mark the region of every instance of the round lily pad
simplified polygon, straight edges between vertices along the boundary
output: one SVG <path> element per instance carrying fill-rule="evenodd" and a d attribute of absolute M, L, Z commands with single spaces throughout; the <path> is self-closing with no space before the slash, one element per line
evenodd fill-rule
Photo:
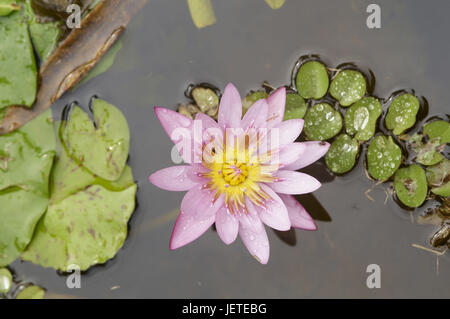
<path fill-rule="evenodd" d="M 392 102 L 390 106 L 387 114 L 385 120 L 386 127 L 390 130 L 393 130 L 394 135 L 400 135 L 406 130 L 410 128 L 416 123 L 416 118 L 420 105 L 419 101 L 413 94 L 405 93 L 395 98 Z"/>
<path fill-rule="evenodd" d="M 288 93 L 286 96 L 286 105 L 284 117 L 284 120 L 295 119 L 302 119 L 304 116 L 306 112 L 307 108 L 307 104 L 303 98 L 299 95 L 294 93 Z"/>
<path fill-rule="evenodd" d="M 353 139 L 349 136 L 345 134 L 342 134 L 332 143 L 329 150 L 326 155 L 326 163 L 329 169 L 335 173 L 339 174 L 343 174 L 351 170 L 355 165 L 359 149 L 359 145 L 357 141 Z"/>
<path fill-rule="evenodd" d="M 299 93 L 303 98 L 308 99 L 321 99 L 327 93 L 329 85 L 329 76 L 326 67 L 321 63 L 317 61 L 308 61 L 301 66 L 297 74 L 296 79 L 296 87 Z"/>
<path fill-rule="evenodd" d="M 343 122 L 341 114 L 333 108 L 333 107 L 326 103 L 319 103 L 310 108 L 306 115 L 305 120 L 305 132 L 308 139 L 313 140 L 327 140 L 335 136 L 342 130 Z"/>
<path fill-rule="evenodd" d="M 39 286 L 31 285 L 21 290 L 16 297 L 16 299 L 43 299 L 45 295 L 45 290 Z"/>
<path fill-rule="evenodd" d="M 332 81 L 330 88 L 330 93 L 335 99 L 339 101 L 340 105 L 344 107 L 348 106 L 358 101 L 365 95 L 367 86 L 366 81 L 364 77 L 361 72 L 353 70 L 344 70 L 339 72 L 336 76 Z"/>
<path fill-rule="evenodd" d="M 395 191 L 399 200 L 405 205 L 413 208 L 418 207 L 425 201 L 427 194 L 428 189 L 427 184 L 425 172 L 420 165 L 415 164 L 408 167 L 399 169 L 396 173 L 394 179 L 394 185 Z"/>
<path fill-rule="evenodd" d="M 379 100 L 373 97 L 367 97 L 363 98 L 352 105 L 345 114 L 345 118 L 346 130 L 349 135 L 355 135 L 355 138 L 360 141 L 366 141 L 373 137 L 375 133 L 376 126 L 377 120 L 380 116 L 382 112 L 382 106 Z"/>
<path fill-rule="evenodd" d="M 435 121 L 425 124 L 424 127 L 424 134 L 428 136 L 430 140 L 431 139 L 439 138 L 440 145 L 441 144 L 445 144 L 450 143 L 450 123 L 443 120 L 437 120 L 439 121 Z"/>
<path fill-rule="evenodd" d="M 243 114 L 245 114 L 252 105 L 259 100 L 268 98 L 269 94 L 263 91 L 256 91 L 251 93 L 245 97 L 242 102 L 243 110 Z"/>
<path fill-rule="evenodd" d="M 0 268 L 0 294 L 5 294 L 9 292 L 12 286 L 13 280 L 12 274 L 11 273 L 8 269 L 4 268 Z"/>
<path fill-rule="evenodd" d="M 197 105 L 203 113 L 204 113 L 210 110 L 210 109 L 218 107 L 219 103 L 219 98 L 215 92 L 212 89 L 203 87 L 197 87 L 192 90 L 192 97 Z"/>
<path fill-rule="evenodd" d="M 367 159 L 367 163 L 369 174 L 374 178 L 378 180 L 386 180 L 392 176 L 396 172 L 400 165 L 402 160 L 402 152 L 400 147 L 396 144 L 391 136 L 378 135 L 371 142 L 368 148 Z"/>
<path fill-rule="evenodd" d="M 129 155 L 130 136 L 127 122 L 121 111 L 112 105 L 99 99 L 95 99 L 92 106 L 94 119 L 96 125 L 94 125 L 87 114 L 77 106 L 71 111 L 69 119 L 63 134 L 65 143 L 71 157 L 78 161 L 93 173 L 107 180 L 113 181 L 119 179 L 122 173 Z"/>

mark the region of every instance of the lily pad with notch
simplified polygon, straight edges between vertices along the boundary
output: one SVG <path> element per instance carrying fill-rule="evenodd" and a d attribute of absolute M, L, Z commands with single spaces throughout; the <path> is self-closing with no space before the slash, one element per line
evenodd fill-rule
<path fill-rule="evenodd" d="M 379 100 L 373 97 L 367 97 L 363 98 L 352 105 L 347 111 L 345 115 L 346 130 L 348 135 L 355 135 L 355 138 L 360 141 L 366 141 L 373 137 L 375 133 L 377 120 L 380 116 L 382 112 L 382 106 Z"/>
<path fill-rule="evenodd" d="M 356 161 L 359 151 L 359 143 L 348 135 L 342 134 L 336 138 L 331 145 L 329 150 L 326 155 L 326 163 L 329 169 L 333 172 L 339 174 L 343 174 L 349 172 L 355 165 Z"/>
<path fill-rule="evenodd" d="M 299 93 L 303 98 L 308 99 L 314 99 L 318 100 L 325 96 L 328 90 L 329 86 L 329 75 L 325 66 L 321 63 L 317 61 L 308 61 L 301 66 L 297 74 L 296 79 L 296 87 Z"/>
<path fill-rule="evenodd" d="M 409 93 L 404 93 L 394 98 L 392 102 L 389 107 L 388 112 L 385 118 L 385 124 L 387 129 L 392 130 L 395 135 L 400 135 L 405 131 L 413 126 L 416 122 L 416 117 L 420 107 L 420 103 L 418 99 L 413 95 Z"/>
<path fill-rule="evenodd" d="M 402 161 L 402 150 L 395 142 L 391 136 L 377 135 L 371 142 L 368 148 L 367 157 L 368 173 L 375 179 L 382 181 L 389 179 L 397 170 L 399 168 Z"/>
<path fill-rule="evenodd" d="M 330 92 L 331 96 L 335 98 L 339 102 L 341 106 L 345 107 L 349 106 L 364 97 L 365 93 L 366 95 L 367 85 L 366 80 L 362 73 L 358 71 L 349 69 L 340 71 L 334 78 L 331 83 L 330 88 Z"/>
<path fill-rule="evenodd" d="M 330 105 L 327 103 L 318 103 L 311 107 L 307 113 L 305 117 L 305 133 L 309 140 L 321 140 L 319 141 L 327 140 L 337 135 L 342 129 L 343 123 L 341 114 Z"/>
<path fill-rule="evenodd" d="M 427 194 L 428 189 L 426 177 L 425 172 L 421 166 L 416 164 L 403 168 L 399 169 L 396 173 L 394 179 L 394 188 L 397 196 L 400 201 L 405 205 L 409 207 L 414 208 L 419 207 L 425 201 Z"/>

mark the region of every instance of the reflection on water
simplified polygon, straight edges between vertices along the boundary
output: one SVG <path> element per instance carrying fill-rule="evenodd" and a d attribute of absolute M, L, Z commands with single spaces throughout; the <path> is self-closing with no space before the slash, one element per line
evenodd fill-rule
<path fill-rule="evenodd" d="M 386 194 L 380 186 L 370 193 L 374 203 L 364 193 L 374 185 L 364 174 L 364 152 L 360 157 L 355 168 L 345 177 L 317 176 L 314 167 L 303 171 L 321 179 L 325 184 L 312 197 L 300 196 L 299 200 L 317 221 L 318 232 L 291 231 L 286 241 L 292 244 L 294 232 L 296 245 L 288 246 L 272 232 L 268 232 L 271 248 L 270 263 L 265 267 L 251 259 L 240 240 L 229 246 L 223 245 L 217 235 L 210 231 L 194 243 L 175 251 L 169 251 L 168 245 L 175 213 L 162 217 L 181 201 L 183 194 L 165 192 L 150 185 L 147 180 L 150 173 L 170 165 L 170 151 L 172 146 L 153 113 L 153 105 L 177 108 L 176 104 L 184 99 L 183 92 L 189 83 L 213 83 L 222 89 L 230 80 L 244 93 L 256 88 L 265 80 L 275 87 L 290 82 L 290 71 L 298 57 L 310 52 L 318 52 L 328 66 L 335 66 L 350 60 L 364 70 L 371 69 L 377 77 L 375 96 L 385 97 L 402 88 L 414 88 L 417 95 L 427 97 L 431 114 L 442 114 L 448 111 L 447 85 L 450 66 L 447 62 L 450 44 L 446 39 L 450 24 L 446 16 L 450 6 L 446 0 L 436 0 L 433 6 L 419 0 L 378 1 L 382 11 L 382 30 L 370 30 L 365 27 L 367 1 L 288 0 L 281 9 L 274 11 L 258 0 L 213 1 L 218 23 L 200 30 L 193 25 L 186 4 L 176 1 L 153 0 L 133 22 L 123 36 L 124 48 L 118 53 L 115 65 L 106 73 L 67 95 L 53 106 L 54 115 L 60 115 L 64 105 L 75 100 L 85 104 L 94 93 L 122 108 L 130 124 L 132 146 L 129 163 L 132 167 L 139 184 L 138 198 L 139 206 L 130 224 L 130 235 L 119 255 L 104 267 L 95 267 L 82 277 L 82 288 L 73 292 L 65 286 L 65 277 L 27 263 L 16 262 L 13 266 L 16 272 L 47 288 L 50 293 L 83 297 L 225 297 L 449 297 L 450 259 L 447 255 L 439 257 L 439 276 L 436 272 L 436 255 L 416 248 L 411 244 L 426 244 L 437 226 L 411 224 L 409 214 L 390 199 L 385 203 Z M 369 290 L 366 285 L 366 267 L 373 263 L 380 265 L 382 272 L 381 289 Z"/>

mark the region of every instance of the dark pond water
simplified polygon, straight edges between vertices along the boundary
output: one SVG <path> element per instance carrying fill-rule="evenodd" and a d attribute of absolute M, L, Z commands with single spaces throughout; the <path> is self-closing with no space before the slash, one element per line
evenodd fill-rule
<path fill-rule="evenodd" d="M 434 254 L 412 247 L 413 242 L 427 247 L 429 237 L 436 227 L 413 224 L 409 213 L 401 209 L 391 198 L 384 205 L 385 193 L 380 186 L 371 193 L 374 203 L 363 194 L 374 184 L 364 176 L 362 156 L 357 167 L 348 175 L 324 184 L 315 194 L 316 202 L 310 197 L 303 198 L 308 209 L 318 220 L 318 232 L 295 231 L 287 235 L 297 237 L 295 246 L 285 244 L 270 229 L 271 257 L 268 265 L 263 266 L 251 257 L 238 239 L 231 247 L 223 245 L 212 229 L 194 243 L 176 251 L 170 251 L 168 246 L 176 211 L 184 194 L 161 191 L 147 182 L 147 178 L 154 171 L 171 165 L 170 152 L 172 146 L 153 113 L 153 105 L 175 108 L 178 102 L 184 101 L 183 92 L 189 83 L 208 82 L 222 88 L 231 80 L 243 94 L 260 86 L 264 79 L 276 87 L 289 83 L 291 69 L 299 56 L 309 53 L 318 53 L 330 67 L 350 61 L 373 70 L 377 79 L 375 94 L 385 98 L 398 89 L 411 88 L 428 99 L 431 114 L 443 114 L 449 111 L 448 85 L 450 44 L 448 40 L 450 3 L 446 0 L 378 0 L 382 10 L 382 29 L 373 31 L 366 27 L 366 7 L 373 1 L 359 0 L 288 0 L 280 10 L 273 11 L 261 0 L 241 0 L 213 1 L 218 21 L 215 25 L 198 31 L 193 24 L 185 1 L 150 0 L 148 5 L 133 22 L 123 36 L 124 47 L 119 53 L 115 64 L 108 72 L 69 94 L 53 106 L 55 117 L 60 115 L 65 104 L 77 100 L 87 106 L 90 97 L 96 94 L 121 108 L 129 121 L 132 137 L 131 165 L 139 185 L 138 199 L 139 205 L 130 224 L 129 238 L 116 258 L 105 265 L 92 268 L 82 278 L 82 289 L 66 289 L 66 278 L 49 269 L 44 269 L 28 263 L 16 262 L 13 267 L 20 277 L 25 277 L 47 288 L 50 297 L 116 298 L 167 297 L 183 298 L 212 297 L 226 298 L 257 297 L 277 298 L 342 297 L 450 297 L 450 259 L 448 255 L 439 258 L 439 268 L 437 273 L 437 258 Z M 382 271 L 381 289 L 368 289 L 366 285 L 368 264 L 379 264 Z M 316 168 L 311 173 L 325 181 L 330 179 Z M 416 217 L 424 208 L 412 213 Z"/>

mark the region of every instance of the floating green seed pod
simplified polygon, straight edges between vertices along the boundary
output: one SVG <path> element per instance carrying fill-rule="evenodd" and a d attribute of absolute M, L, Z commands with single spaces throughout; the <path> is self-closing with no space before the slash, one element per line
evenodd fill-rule
<path fill-rule="evenodd" d="M 11 289 L 13 281 L 13 278 L 11 273 L 8 269 L 4 268 L 0 268 L 0 294 L 7 294 Z"/>
<path fill-rule="evenodd" d="M 406 93 L 397 97 L 392 101 L 385 119 L 385 124 L 388 129 L 393 131 L 394 135 L 400 135 L 406 130 L 410 128 L 416 123 L 416 118 L 420 105 L 419 101 L 413 94 Z"/>
<path fill-rule="evenodd" d="M 305 120 L 305 132 L 308 139 L 313 140 L 327 140 L 335 136 L 342 130 L 343 122 L 341 114 L 333 108 L 333 107 L 326 103 L 319 103 L 310 108 L 306 115 Z"/>
<path fill-rule="evenodd" d="M 219 98 L 215 92 L 212 89 L 198 86 L 194 88 L 191 93 L 194 100 L 197 106 L 200 108 L 201 112 L 205 113 L 209 111 L 211 109 L 218 107 L 219 103 Z"/>
<path fill-rule="evenodd" d="M 415 164 L 408 167 L 402 168 L 397 171 L 394 178 L 394 185 L 395 191 L 399 200 L 405 205 L 412 208 L 418 207 L 425 201 L 427 194 L 428 189 L 427 184 L 426 176 L 424 171 L 421 166 Z"/>
<path fill-rule="evenodd" d="M 242 102 L 243 110 L 243 114 L 245 114 L 252 105 L 259 100 L 268 98 L 269 94 L 263 91 L 256 91 L 251 93 L 244 98 Z"/>
<path fill-rule="evenodd" d="M 38 286 L 32 285 L 30 286 L 29 286 L 20 291 L 17 296 L 16 299 L 43 299 L 45 294 L 45 290 Z"/>
<path fill-rule="evenodd" d="M 368 169 L 369 173 L 374 179 L 381 180 L 386 180 L 392 176 L 396 172 L 400 165 L 402 160 L 402 152 L 400 148 L 394 141 L 392 137 L 390 136 L 379 135 L 372 140 L 368 148 L 367 159 Z"/>
<path fill-rule="evenodd" d="M 360 141 L 366 141 L 373 137 L 375 133 L 377 119 L 378 119 L 382 112 L 382 106 L 379 100 L 373 97 L 366 97 L 358 101 L 351 106 L 346 113 L 345 118 L 346 128 L 347 134 L 351 135 L 355 135 L 355 138 Z"/>
<path fill-rule="evenodd" d="M 349 106 L 354 103 L 361 99 L 365 95 L 367 87 L 366 81 L 364 77 L 361 72 L 353 70 L 343 70 L 336 75 L 336 77 L 332 80 L 330 88 L 330 94 L 339 102 L 341 106 L 345 107 Z"/>
<path fill-rule="evenodd" d="M 301 66 L 297 74 L 296 79 L 296 87 L 299 93 L 303 98 L 308 99 L 320 99 L 325 96 L 328 90 L 329 86 L 329 76 L 326 67 L 321 63 L 317 61 L 308 61 Z"/>
<path fill-rule="evenodd" d="M 351 170 L 355 165 L 359 149 L 359 145 L 357 141 L 353 139 L 349 136 L 345 134 L 342 134 L 332 143 L 329 150 L 326 155 L 326 163 L 329 169 L 333 172 L 339 174 L 343 174 Z"/>
<path fill-rule="evenodd" d="M 307 104 L 303 98 L 299 95 L 294 93 L 288 93 L 286 96 L 286 105 L 285 109 L 284 120 L 295 119 L 302 119 L 304 116 L 306 112 L 307 108 Z"/>

